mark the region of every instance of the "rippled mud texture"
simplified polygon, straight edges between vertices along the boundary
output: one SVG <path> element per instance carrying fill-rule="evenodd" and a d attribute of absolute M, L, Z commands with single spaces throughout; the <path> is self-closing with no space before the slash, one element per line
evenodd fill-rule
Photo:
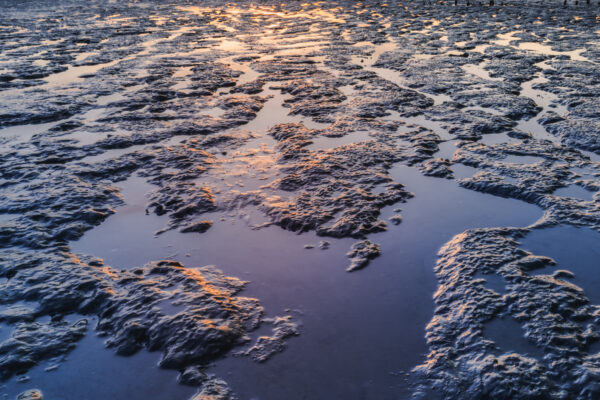
<path fill-rule="evenodd" d="M 461 398 L 467 394 L 475 398 L 594 398 L 598 396 L 597 375 L 598 355 L 589 348 L 600 339 L 597 326 L 598 306 L 590 303 L 583 290 L 568 279 L 574 277 L 568 270 L 545 274 L 544 270 L 556 264 L 551 258 L 533 254 L 520 248 L 517 239 L 527 234 L 527 230 L 513 229 L 486 229 L 468 231 L 456 237 L 442 248 L 436 270 L 441 283 L 434 297 L 437 306 L 434 318 L 428 327 L 427 338 L 431 351 L 425 364 L 416 371 L 425 374 L 434 390 L 443 390 L 447 398 Z M 511 321 L 518 330 L 512 333 L 510 340 L 497 340 L 498 329 L 507 329 L 502 325 Z M 526 337 L 525 345 L 519 344 L 521 334 Z M 496 323 L 495 328 L 486 326 Z"/>
<path fill-rule="evenodd" d="M 2 253 L 3 277 L 11 276 L 3 285 L 2 300 L 7 306 L 0 319 L 15 325 L 10 337 L 0 345 L 3 379 L 22 372 L 46 359 L 64 357 L 86 333 L 87 323 L 86 315 L 98 315 L 98 321 L 95 329 L 106 338 L 106 345 L 121 355 L 131 355 L 143 348 L 163 353 L 158 365 L 165 368 L 182 369 L 192 365 L 202 366 L 231 348 L 250 340 L 246 333 L 255 329 L 260 322 L 263 310 L 255 299 L 236 296 L 243 287 L 245 282 L 225 276 L 219 271 L 210 267 L 191 269 L 173 261 L 161 261 L 128 271 L 115 271 L 96 259 L 83 260 L 65 252 L 48 253 L 14 250 Z M 69 323 L 64 318 L 73 314 L 83 316 L 76 323 Z M 50 316 L 49 322 L 37 322 L 42 316 Z"/>
<path fill-rule="evenodd" d="M 120 187 L 140 179 L 150 185 L 144 212 L 166 217 L 156 236 L 175 232 L 202 237 L 230 219 L 242 217 L 251 231 L 271 226 L 328 237 L 319 247 L 327 251 L 330 241 L 351 237 L 349 272 L 380 261 L 381 247 L 371 240 L 404 220 L 397 203 L 420 201 L 409 190 L 410 178 L 390 174 L 398 164 L 471 190 L 534 204 L 545 213 L 533 226 L 518 228 L 491 227 L 460 232 L 442 248 L 435 270 L 440 286 L 434 297 L 435 313 L 425 332 L 430 351 L 422 365 L 414 367 L 416 395 L 454 398 L 598 398 L 597 307 L 591 300 L 596 295 L 577 286 L 577 274 L 545 255 L 527 252 L 519 242 L 536 232 L 565 224 L 600 231 L 600 152 L 597 105 L 598 23 L 596 6 L 505 2 L 496 6 L 413 3 L 345 2 L 273 4 L 207 3 L 200 6 L 179 2 L 121 4 L 98 1 L 79 2 L 0 2 L 0 339 L 0 375 L 3 380 L 17 373 L 23 382 L 29 369 L 46 361 L 54 371 L 84 336 L 96 333 L 121 356 L 147 349 L 161 352 L 160 366 L 181 371 L 179 382 L 199 387 L 196 399 L 234 397 L 226 382 L 205 372 L 206 365 L 232 351 L 260 362 L 285 349 L 285 341 L 301 331 L 289 316 L 265 318 L 258 300 L 241 296 L 245 283 L 209 267 L 184 266 L 180 261 L 161 260 L 117 271 L 92 255 L 74 254 L 70 246 L 125 204 Z M 250 338 L 261 324 L 272 328 L 272 334 Z M 514 341 L 494 335 L 494 331 L 514 335 Z M 556 263 L 560 269 L 550 274 L 542 273 Z M 394 215 L 384 218 L 387 207 L 394 207 Z"/>
<path fill-rule="evenodd" d="M 378 257 L 381 253 L 380 247 L 377 245 L 367 240 L 355 243 L 347 254 L 351 261 L 350 265 L 347 270 L 350 271 L 354 271 L 363 268 L 368 264 L 371 259 Z"/>
<path fill-rule="evenodd" d="M 38 390 L 32 389 L 34 390 L 29 390 L 22 393 L 17 396 L 17 400 L 41 400 L 43 397 L 42 393 Z"/>

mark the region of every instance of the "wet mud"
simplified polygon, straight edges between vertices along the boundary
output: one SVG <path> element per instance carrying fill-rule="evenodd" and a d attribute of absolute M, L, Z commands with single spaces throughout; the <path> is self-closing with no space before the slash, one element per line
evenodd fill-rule
<path fill-rule="evenodd" d="M 0 2 L 0 392 L 7 398 L 32 399 L 57 397 L 155 399 L 306 398 L 590 398 L 599 397 L 600 343 L 595 249 L 600 229 L 600 153 L 597 82 L 599 20 L 596 5 L 551 3 L 453 4 L 361 2 L 276 3 L 103 2 Z"/>

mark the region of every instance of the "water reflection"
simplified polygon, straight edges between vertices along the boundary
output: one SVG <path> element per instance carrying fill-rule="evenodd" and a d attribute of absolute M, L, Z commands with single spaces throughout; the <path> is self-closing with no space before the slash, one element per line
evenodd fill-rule
<path fill-rule="evenodd" d="M 97 255 L 116 268 L 130 268 L 155 259 L 173 258 L 194 266 L 216 264 L 227 273 L 251 281 L 245 294 L 258 297 L 271 314 L 287 308 L 297 310 L 304 324 L 304 333 L 290 344 L 289 350 L 260 368 L 246 360 L 227 358 L 212 367 L 241 394 L 266 398 L 308 397 L 355 398 L 357 392 L 369 398 L 390 398 L 409 394 L 402 374 L 421 361 L 426 350 L 423 333 L 432 311 L 431 295 L 437 285 L 432 271 L 437 249 L 454 235 L 472 227 L 516 225 L 524 227 L 538 219 L 542 211 L 533 205 L 466 190 L 452 180 L 424 177 L 415 166 L 390 162 L 388 174 L 417 196 L 402 207 L 403 222 L 369 238 L 380 243 L 385 253 L 367 269 L 353 275 L 343 275 L 347 261 L 345 254 L 354 239 L 332 239 L 329 250 L 308 252 L 303 245 L 323 240 L 312 232 L 301 235 L 263 224 L 270 221 L 258 207 L 205 213 L 201 217 L 215 222 L 207 233 L 183 235 L 174 230 L 156 236 L 168 223 L 168 218 L 145 213 L 147 194 L 160 189 L 137 175 L 119 184 L 127 204 L 72 246 L 75 251 Z M 178 5 L 178 17 L 152 15 L 151 19 L 159 31 L 142 34 L 124 57 L 96 64 L 92 60 L 102 51 L 80 51 L 67 70 L 48 75 L 37 90 L 82 90 L 92 75 L 127 62 L 142 83 L 105 96 L 90 96 L 94 108 L 76 115 L 86 126 L 101 119 L 144 90 L 163 70 L 151 74 L 150 65 L 173 60 L 171 79 L 162 87 L 173 103 L 191 96 L 198 106 L 204 96 L 216 99 L 193 111 L 195 120 L 225 117 L 226 110 L 219 104 L 241 86 L 263 79 L 265 86 L 250 95 L 267 99 L 251 122 L 218 133 L 238 137 L 241 145 L 229 148 L 205 145 L 211 156 L 209 171 L 189 183 L 208 188 L 216 195 L 245 191 L 268 193 L 271 201 L 284 201 L 294 194 L 264 188 L 286 167 L 277 163 L 277 141 L 266 132 L 280 123 L 299 123 L 315 131 L 307 150 L 315 153 L 310 168 L 324 159 L 323 153 L 342 146 L 379 140 L 372 130 L 343 128 L 343 135 L 323 135 L 333 124 L 318 122 L 309 116 L 293 115 L 285 105 L 292 95 L 281 90 L 272 74 L 260 71 L 256 65 L 274 60 L 306 63 L 327 77 L 346 98 L 341 105 L 352 111 L 353 102 L 361 100 L 372 74 L 407 91 L 429 97 L 439 109 L 453 102 L 451 95 L 422 91 L 399 70 L 376 65 L 382 56 L 423 45 L 422 38 L 434 35 L 441 48 L 415 51 L 408 61 L 419 65 L 435 65 L 438 59 L 467 52 L 483 54 L 494 44 L 545 55 L 568 56 L 574 61 L 589 61 L 580 50 L 557 52 L 548 44 L 520 40 L 521 30 L 501 34 L 488 43 L 465 47 L 476 35 L 462 35 L 470 40 L 455 41 L 451 31 L 467 22 L 452 23 L 436 18 L 423 18 L 413 27 L 408 23 L 397 31 L 383 9 L 375 11 L 357 2 L 351 10 L 321 2 L 296 5 L 252 5 L 246 8 L 229 5 L 220 8 Z M 119 394 L 133 398 L 188 396 L 191 390 L 172 385 L 174 375 L 155 371 L 153 356 L 145 353 L 123 362 L 116 361 L 90 333 L 64 371 L 87 381 L 99 375 L 105 383 L 121 373 L 136 384 Z M 384 109 L 385 117 L 364 117 L 365 121 L 398 122 L 429 128 L 444 141 L 435 156 L 451 159 L 460 141 L 438 122 L 422 114 L 406 118 L 397 110 Z M 218 61 L 227 67 L 217 72 L 232 75 L 231 84 L 200 96 L 193 90 L 194 66 Z M 541 74 L 522 84 L 522 95 L 534 99 L 539 106 L 567 114 L 557 96 L 533 87 L 547 82 Z M 56 125 L 20 125 L 2 130 L 2 150 L 7 151 Z M 115 128 L 107 132 L 76 131 L 56 136 L 84 147 L 113 135 L 128 135 L 132 132 Z M 149 148 L 144 143 L 87 156 L 82 160 L 90 165 Z M 484 63 L 458 66 L 457 72 L 476 76 L 487 85 L 505 79 L 491 77 Z M 35 369 L 31 376 L 52 395 L 60 397 L 65 375 L 53 381 Z M 136 25 L 136 18 L 116 13 L 97 21 L 109 28 Z M 520 121 L 517 129 L 532 131 L 535 138 L 551 138 L 535 121 Z M 482 144 L 510 143 L 516 140 L 503 133 L 484 137 Z M 460 164 L 452 167 L 457 179 L 472 176 L 477 170 Z M 507 163 L 523 164 L 540 162 L 538 157 L 511 156 L 504 159 Z M 115 385 L 102 388 L 91 386 L 98 398 L 115 397 Z M 180 145 L 185 136 L 179 135 L 158 140 L 156 146 Z M 345 46 L 348 61 L 334 68 L 338 46 Z M 196 31 L 205 18 L 213 31 L 207 40 Z M 575 186 L 557 190 L 554 194 L 581 197 Z M 388 220 L 399 213 L 396 206 L 384 207 L 382 218 Z M 499 347 L 516 349 L 511 338 L 498 338 Z M 369 36 L 376 22 L 381 23 L 387 34 Z M 197 16 L 188 26 L 177 26 L 183 15 Z M 489 286 L 501 292 L 502 283 L 483 276 Z M 134 373 L 152 381 L 140 389 Z M 182 144 L 184 152 L 199 151 L 190 141 Z M 495 115 L 499 112 L 474 105 L 463 110 L 481 110 Z M 174 107 L 161 115 L 176 119 L 179 111 Z M 0 213 L 0 224 L 10 223 L 14 216 Z M 370 72 L 353 81 L 351 71 Z M 178 175 L 181 170 L 165 168 L 160 173 Z M 84 354 L 94 354 L 95 366 L 86 361 Z M 64 39 L 44 42 L 44 46 L 57 46 Z M 370 191 L 377 195 L 385 188 L 381 184 Z M 46 61 L 38 58 L 36 66 L 45 67 Z M 398 141 L 395 145 L 409 147 L 408 141 Z M 87 398 L 78 387 L 73 393 Z M 110 42 L 104 38 L 99 49 Z M 119 364 L 111 373 L 110 365 Z"/>

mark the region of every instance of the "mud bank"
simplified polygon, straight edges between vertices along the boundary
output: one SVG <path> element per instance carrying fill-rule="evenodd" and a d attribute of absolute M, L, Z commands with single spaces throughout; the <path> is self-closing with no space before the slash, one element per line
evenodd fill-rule
<path fill-rule="evenodd" d="M 1 390 L 11 399 L 28 389 L 40 389 L 46 397 L 67 396 L 60 386 L 74 376 L 111 383 L 104 385 L 74 384 L 70 393 L 89 398 L 174 398 L 397 398 L 420 397 L 593 398 L 597 395 L 596 296 L 585 278 L 594 267 L 572 257 L 569 247 L 535 247 L 537 234 L 559 244 L 564 237 L 581 237 L 580 252 L 588 252 L 600 225 L 598 118 L 595 108 L 598 29 L 595 7 L 552 4 L 453 5 L 328 2 L 299 4 L 208 3 L 202 6 L 168 2 L 122 5 L 100 1 L 0 4 L 0 341 Z"/>

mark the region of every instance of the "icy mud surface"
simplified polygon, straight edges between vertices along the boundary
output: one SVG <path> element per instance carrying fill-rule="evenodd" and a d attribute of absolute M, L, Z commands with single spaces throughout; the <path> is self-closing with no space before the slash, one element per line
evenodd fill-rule
<path fill-rule="evenodd" d="M 411 398 L 598 398 L 600 394 L 600 297 L 596 275 L 600 222 L 600 150 L 597 65 L 600 54 L 596 6 L 551 4 L 460 5 L 335 2 L 282 4 L 155 2 L 0 2 L 0 393 L 7 399 L 71 398 L 192 399 Z"/>

